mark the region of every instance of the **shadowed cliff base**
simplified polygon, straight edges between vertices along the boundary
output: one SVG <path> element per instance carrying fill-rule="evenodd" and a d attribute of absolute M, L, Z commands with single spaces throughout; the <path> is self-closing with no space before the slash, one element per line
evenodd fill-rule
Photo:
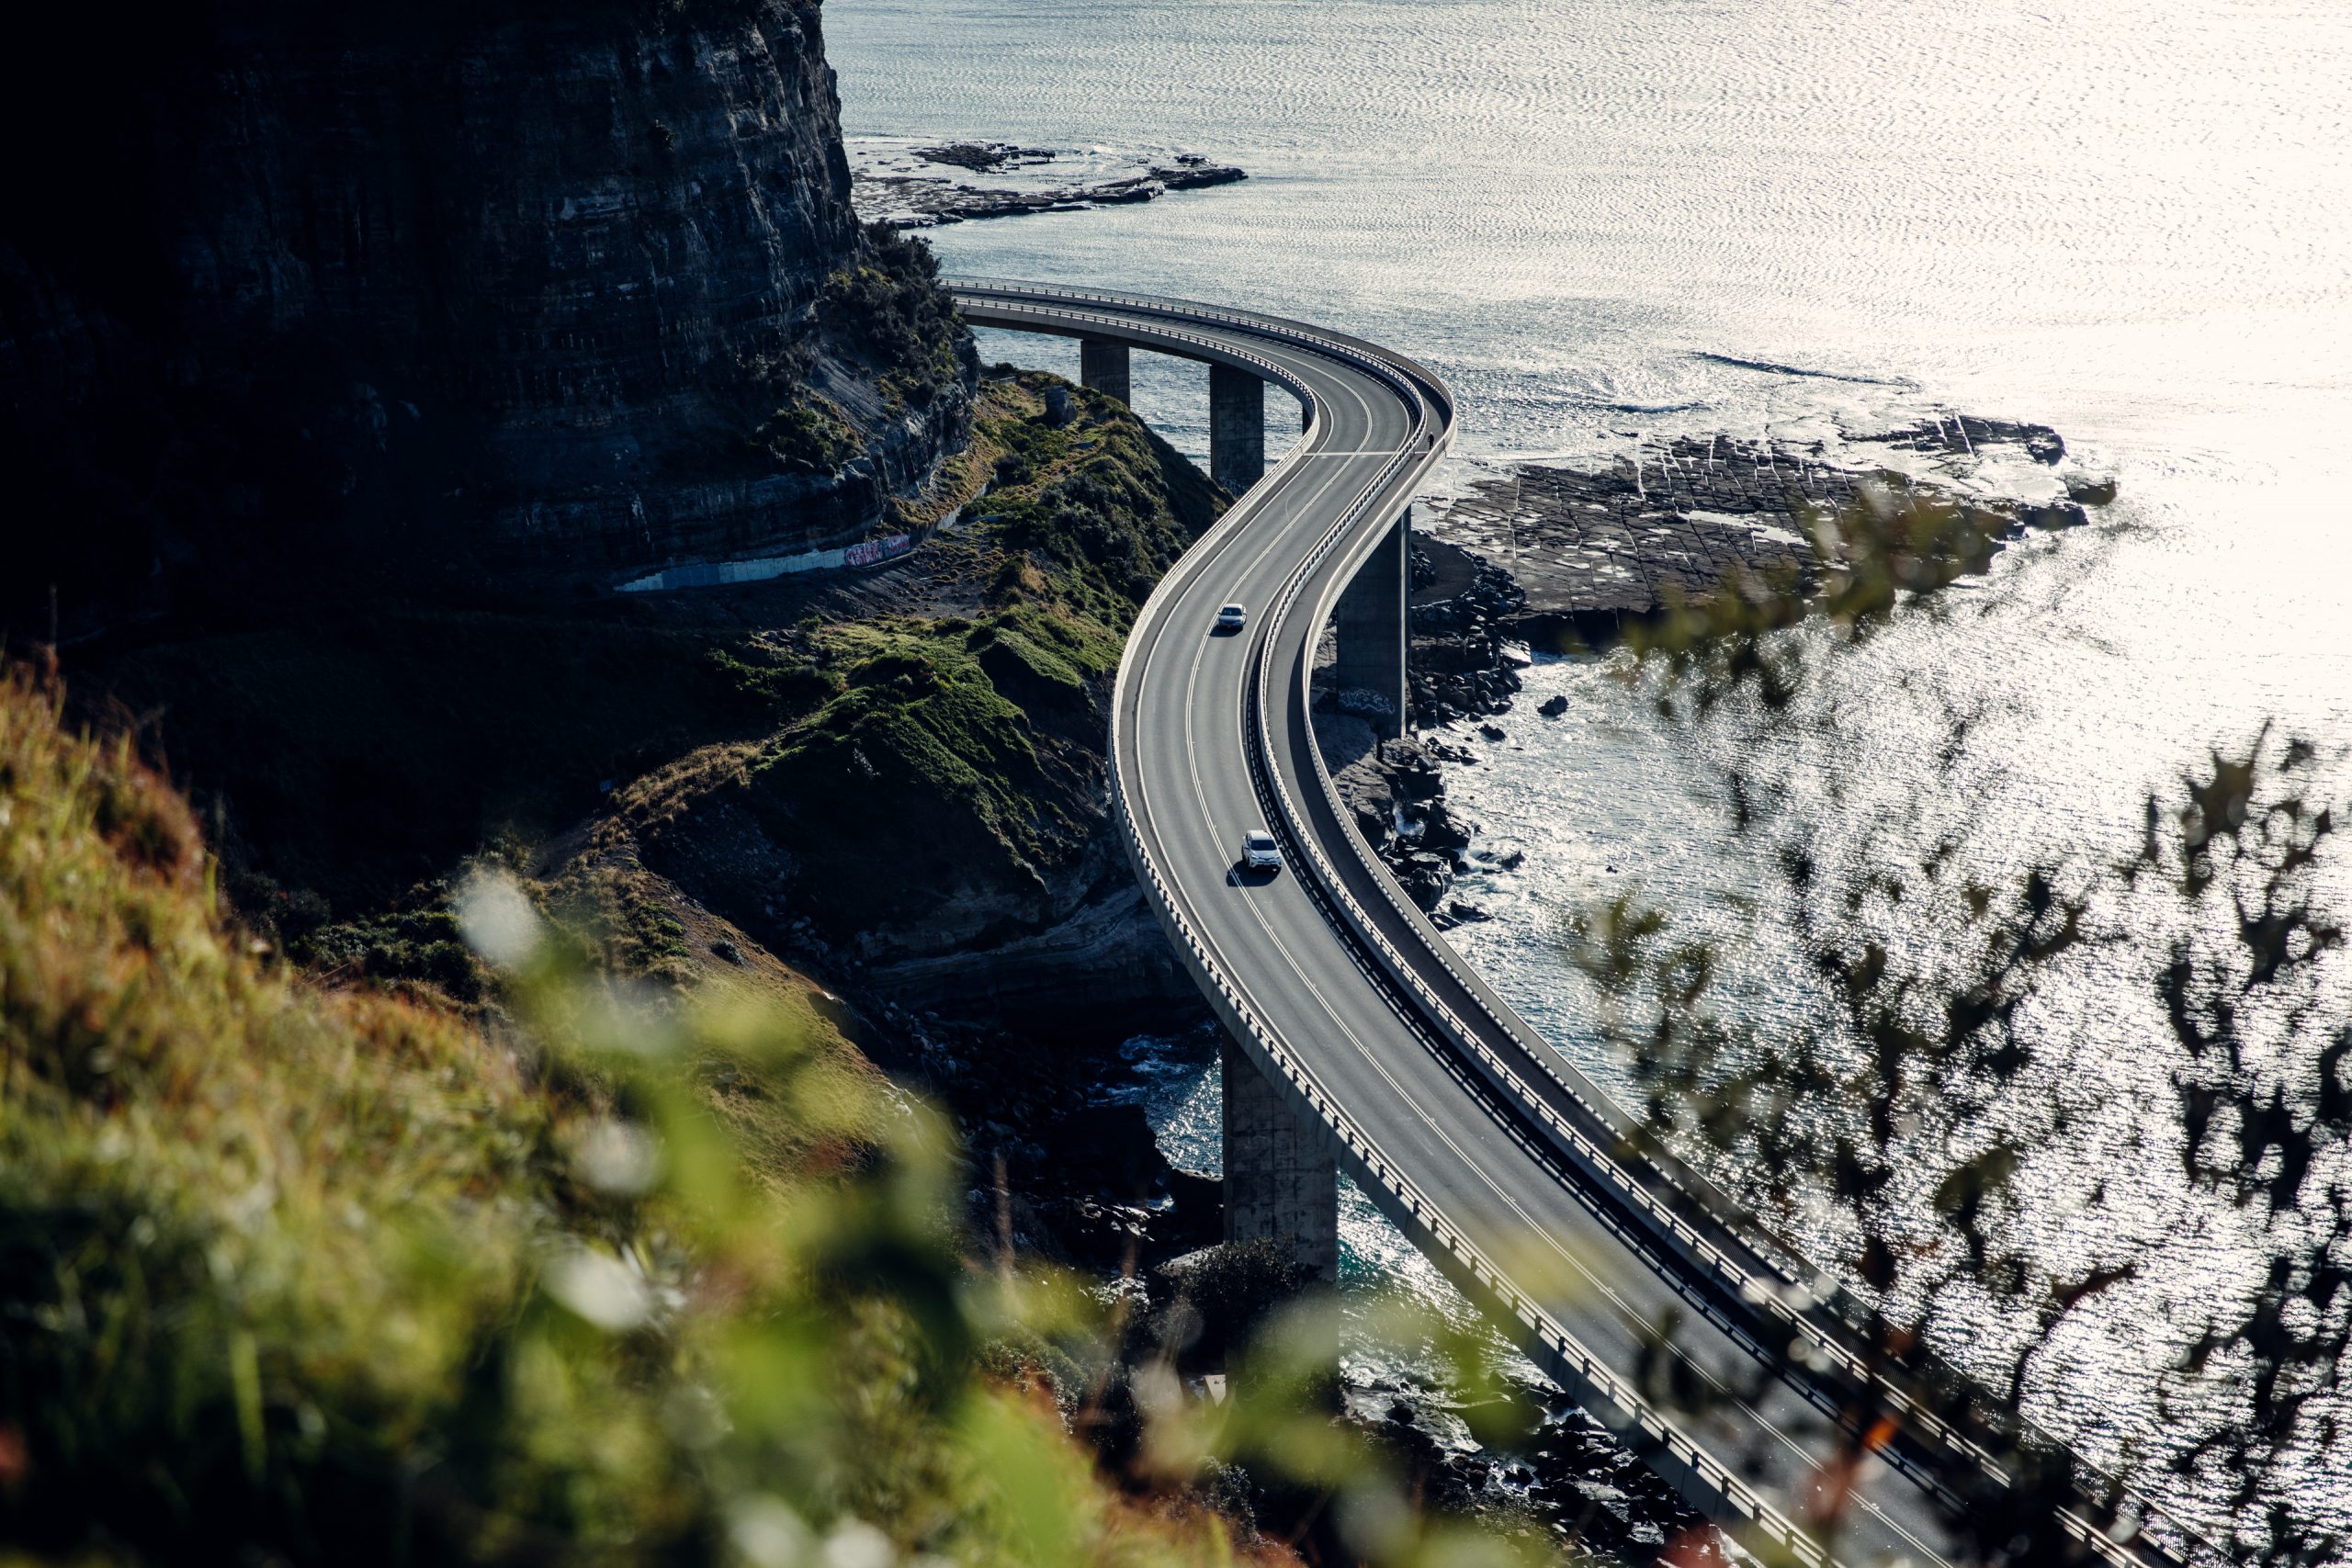
<path fill-rule="evenodd" d="M 943 469 L 937 502 L 959 513 L 910 557 L 876 570 L 526 609 L 459 610 L 406 602 L 216 629 L 161 626 L 90 644 L 70 660 L 78 702 L 146 716 L 148 743 L 198 795 L 232 868 L 266 897 L 301 896 L 311 926 L 373 917 L 488 843 L 518 852 L 639 858 L 763 943 L 797 955 L 843 987 L 872 985 L 910 1004 L 1091 1027 L 1067 1001 L 1077 983 L 1115 1023 L 1169 999 L 1193 1004 L 1105 828 L 1102 752 L 1107 685 L 1135 610 L 1167 563 L 1223 509 L 1216 489 L 1117 403 L 1048 378 L 1020 374 L 985 382 L 973 444 Z"/>
<path fill-rule="evenodd" d="M 147 627 L 69 651 L 78 707 L 130 723 L 193 794 L 225 859 L 220 886 L 261 942 L 335 982 L 482 1005 L 488 998 L 454 908 L 464 862 L 481 852 L 512 868 L 594 948 L 597 966 L 668 994 L 713 986 L 767 992 L 803 974 L 831 991 L 829 1019 L 876 1063 L 946 1101 L 974 1148 L 974 1222 L 994 1230 L 1000 1207 L 1020 1250 L 1106 1272 L 1200 1246 L 1219 1235 L 1217 1188 L 1171 1171 L 1136 1113 L 1093 1103 L 1126 1033 L 1183 1026 L 1201 1013 L 1109 830 L 1102 788 L 1107 688 L 1134 612 L 1167 564 L 1224 509 L 1224 495 L 1119 403 L 1047 377 L 1003 371 L 981 383 L 973 442 L 944 468 L 936 501 L 955 515 L 911 555 L 876 570 L 500 611 L 405 603 L 217 631 Z"/>

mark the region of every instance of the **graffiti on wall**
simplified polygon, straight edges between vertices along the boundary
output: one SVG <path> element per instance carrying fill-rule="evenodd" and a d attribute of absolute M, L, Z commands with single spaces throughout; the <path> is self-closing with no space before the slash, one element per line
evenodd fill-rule
<path fill-rule="evenodd" d="M 910 534 L 901 533 L 877 539 L 865 541 L 848 547 L 845 552 L 844 565 L 851 567 L 864 567 L 892 559 L 906 553 L 913 547 L 913 537 Z"/>

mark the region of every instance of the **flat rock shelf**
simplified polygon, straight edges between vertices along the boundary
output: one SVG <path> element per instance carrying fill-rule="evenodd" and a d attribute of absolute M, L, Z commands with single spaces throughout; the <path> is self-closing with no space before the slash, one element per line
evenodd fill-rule
<path fill-rule="evenodd" d="M 932 144 L 903 138 L 859 136 L 845 141 L 853 172 L 853 200 L 863 218 L 902 229 L 936 227 L 959 222 L 1151 201 L 1168 193 L 1232 184 L 1247 178 L 1245 171 L 1193 152 L 1163 149 L 1111 148 L 1048 149 L 998 142 L 957 141 Z"/>
<path fill-rule="evenodd" d="M 1813 561 L 1808 518 L 1862 504 L 1869 487 L 1916 491 L 1994 514 L 1999 533 L 2075 525 L 2086 521 L 2085 504 L 2102 504 L 2115 494 L 2111 482 L 2078 477 L 2064 481 L 2063 493 L 2035 499 L 1987 494 L 1852 459 L 1834 460 L 1822 442 L 1801 447 L 1719 436 L 1678 438 L 1600 468 L 1524 465 L 1473 482 L 1466 492 L 1437 511 L 1430 528 L 1435 536 L 1507 570 L 1526 596 L 1514 625 L 1539 643 L 1574 637 L 1597 645 L 1619 636 L 1626 621 L 1656 615 L 1676 597 L 1702 595 L 1738 570 L 1762 575 L 1804 569 Z M 1928 461 L 1975 457 L 1995 447 L 2020 448 L 2039 467 L 2053 467 L 2064 457 L 2064 441 L 2047 427 L 1945 414 L 1903 429 L 1850 438 L 1849 448 L 1913 454 Z"/>

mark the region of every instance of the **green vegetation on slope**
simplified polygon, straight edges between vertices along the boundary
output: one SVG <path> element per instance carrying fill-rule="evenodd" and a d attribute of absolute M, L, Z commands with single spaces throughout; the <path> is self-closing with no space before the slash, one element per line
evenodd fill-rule
<path fill-rule="evenodd" d="M 906 403 L 923 408 L 961 375 L 969 351 L 941 281 L 937 262 L 927 245 L 887 224 L 875 222 L 865 229 L 865 255 L 856 265 L 838 270 L 828 278 L 820 303 L 820 318 L 827 343 L 838 349 L 857 354 L 880 370 L 882 389 Z"/>
<path fill-rule="evenodd" d="M 752 445 L 757 453 L 777 468 L 787 472 L 831 473 L 861 451 L 856 433 L 830 400 L 813 393 L 778 408 L 752 433 Z"/>
<path fill-rule="evenodd" d="M 441 900 L 430 885 L 482 847 L 540 845 L 596 812 L 609 784 L 627 804 L 627 826 L 685 832 L 684 813 L 721 784 L 740 791 L 768 842 L 753 859 L 765 877 L 784 854 L 797 867 L 793 896 L 838 930 L 912 915 L 967 880 L 1017 891 L 1076 852 L 1097 807 L 1103 690 L 1135 612 L 1159 573 L 1220 509 L 1216 489 L 1116 403 L 1035 375 L 986 382 L 974 438 L 916 512 L 966 513 L 881 585 L 907 582 L 908 612 L 843 615 L 815 587 L 791 581 L 672 598 L 492 611 L 391 603 L 336 610 L 332 618 L 174 636 L 85 653 L 74 676 L 84 697 L 103 692 L 151 722 L 159 750 L 196 790 L 232 867 L 232 901 L 296 951 L 352 974 L 449 981 L 448 935 L 417 926 Z M 887 898 L 866 888 L 859 836 L 903 866 Z"/>
<path fill-rule="evenodd" d="M 478 942 L 520 963 L 513 999 L 532 1031 L 507 1044 L 435 1012 L 372 995 L 334 995 L 258 964 L 220 918 L 187 808 L 126 749 L 62 736 L 51 698 L 13 677 L 0 690 L 0 1537 L 47 1557 L 123 1561 L 801 1561 L 808 1539 L 863 1517 L 896 1540 L 972 1562 L 1168 1561 L 1175 1536 L 1096 1486 L 1048 1407 L 976 1382 L 972 1349 L 996 1306 L 956 1250 L 941 1128 L 889 1108 L 875 1080 L 807 1018 L 631 1010 L 579 980 L 510 883 L 481 881 L 465 904 Z"/>
<path fill-rule="evenodd" d="M 757 469 L 829 475 L 865 451 L 869 434 L 841 405 L 818 389 L 820 355 L 865 369 L 881 395 L 882 413 L 894 422 L 911 409 L 925 410 L 976 367 L 929 247 L 886 224 L 866 225 L 855 259 L 825 277 L 815 314 L 818 331 L 778 354 L 743 358 L 721 383 L 721 399 L 740 411 L 746 438 L 673 455 L 681 470 L 704 476 L 746 459 Z"/>
<path fill-rule="evenodd" d="M 775 633 L 728 666 L 744 690 L 818 699 L 766 739 L 704 748 L 625 790 L 614 831 L 639 834 L 655 863 L 693 865 L 695 886 L 738 910 L 756 908 L 781 890 L 840 931 L 863 931 L 920 919 L 947 896 L 976 890 L 1017 910 L 1042 895 L 1045 876 L 1077 861 L 1099 821 L 1106 691 L 1134 615 L 1161 571 L 1221 510 L 1219 492 L 1116 402 L 1026 374 L 984 384 L 971 462 L 986 464 L 988 490 L 965 506 L 969 522 L 928 546 L 957 589 L 956 613 L 891 615 Z"/>
<path fill-rule="evenodd" d="M 465 937 L 499 972 L 500 1032 L 372 991 L 339 994 L 263 961 L 220 914 L 190 812 L 127 746 L 64 735 L 53 694 L 17 674 L 0 682 L 0 1540 L 30 1562 L 735 1562 L 756 1568 L 899 1561 L 910 1552 L 979 1566 L 1296 1561 L 1205 1503 L 1286 1505 L 1329 1550 L 1376 1564 L 1500 1564 L 1521 1559 L 1497 1540 L 1418 1514 L 1390 1464 L 1310 1397 L 1329 1380 L 1330 1321 L 1278 1315 L 1250 1351 L 1250 1384 L 1216 1407 L 1184 1397 L 1177 1370 L 1263 1312 L 1232 1267 L 1140 1315 L 971 1248 L 959 1228 L 952 1139 L 929 1111 L 890 1092 L 808 1009 L 663 1002 L 591 976 L 569 931 L 547 921 L 514 878 L 478 871 L 457 899 Z M 1494 1387 L 1483 1349 L 1438 1332 L 1472 1390 Z"/>

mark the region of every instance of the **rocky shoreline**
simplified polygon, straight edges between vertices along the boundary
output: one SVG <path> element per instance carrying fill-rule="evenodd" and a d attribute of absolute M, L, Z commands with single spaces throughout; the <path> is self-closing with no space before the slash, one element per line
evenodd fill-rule
<path fill-rule="evenodd" d="M 1812 565 L 1808 516 L 1865 505 L 1874 493 L 1908 492 L 1956 504 L 1980 516 L 1989 536 L 2015 537 L 2028 530 L 2078 526 L 2116 494 L 2113 481 L 2077 472 L 2051 478 L 2041 496 L 2005 493 L 1939 470 L 1955 460 L 1973 461 L 2007 448 L 2040 469 L 2056 469 L 2066 458 L 2064 438 L 2048 427 L 1959 415 L 1936 415 L 1902 429 L 1847 437 L 1839 453 L 1819 441 L 1799 446 L 1718 435 L 1677 438 L 1599 468 L 1524 465 L 1474 482 L 1466 493 L 1437 510 L 1429 529 L 1435 537 L 1506 568 L 1525 599 L 1510 618 L 1512 630 L 1542 648 L 1606 647 L 1630 625 L 1657 615 L 1674 596 L 1702 595 L 1737 570 L 1763 576 Z M 1880 453 L 1926 458 L 1927 474 L 1913 474 L 1872 460 Z"/>
<path fill-rule="evenodd" d="M 1483 867 L 1516 867 L 1521 852 L 1483 847 L 1481 828 L 1448 804 L 1446 773 L 1479 759 L 1447 730 L 1472 724 L 1490 741 L 1545 713 L 1514 717 L 1530 646 L 1603 646 L 1678 592 L 1701 593 L 1732 570 L 1806 565 L 1804 509 L 1862 503 L 1871 486 L 1914 488 L 1996 514 L 2000 533 L 2076 525 L 2114 493 L 2109 483 L 2075 477 L 2062 498 L 2021 499 L 1828 459 L 1827 455 L 1723 439 L 1675 442 L 1609 468 L 1529 468 L 1478 482 L 1411 542 L 1409 734 L 1383 742 L 1332 679 L 1329 638 L 1313 692 L 1317 739 L 1359 829 L 1441 930 L 1488 917 L 1454 885 Z M 1045 1047 L 1016 1021 L 1092 953 L 1131 953 L 1156 933 L 1125 887 L 1055 929 L 998 952 L 876 964 L 859 976 L 865 1003 L 896 1045 L 876 1053 L 888 1070 L 926 1086 L 956 1111 L 970 1153 L 968 1201 L 977 1229 L 1015 1247 L 1143 1291 L 1222 1238 L 1222 1184 L 1176 1169 L 1159 1146 L 1110 1021 Z M 1390 1366 L 1348 1384 L 1349 1416 L 1396 1451 L 1430 1501 L 1489 1514 L 1635 1563 L 1653 1560 L 1702 1524 L 1635 1456 L 1570 1402 L 1539 1386 L 1522 1390 L 1538 1414 L 1508 1451 L 1469 1442 L 1450 1393 Z M 1972 418 L 1928 422 L 1857 442 L 1933 459 L 2007 446 L 2046 470 L 2064 458 L 2055 432 Z M 1205 1026 L 1175 983 L 1155 1032 L 1188 1037 Z M 1035 983 L 1018 959 L 1035 946 Z M 1013 972 L 990 974 L 995 958 L 1014 959 Z"/>
<path fill-rule="evenodd" d="M 1528 656 L 1512 631 L 1527 598 L 1508 572 L 1441 540 L 1416 537 L 1411 544 L 1412 580 L 1409 615 L 1408 735 L 1381 741 L 1331 681 L 1329 653 L 1316 673 L 1314 719 L 1317 740 L 1340 795 L 1364 837 L 1406 890 L 1440 928 L 1487 917 L 1476 905 L 1448 897 L 1453 882 L 1482 852 L 1471 847 L 1477 825 L 1458 819 L 1447 807 L 1442 764 L 1472 762 L 1471 754 L 1430 732 L 1464 718 L 1476 718 L 1498 738 L 1503 732 L 1491 720 L 1510 710 Z"/>
<path fill-rule="evenodd" d="M 1316 682 L 1316 730 L 1336 785 L 1367 841 L 1440 930 L 1488 917 L 1477 904 L 1451 896 L 1455 879 L 1485 864 L 1511 870 L 1520 853 L 1478 848 L 1478 827 L 1448 807 L 1444 767 L 1476 764 L 1476 755 L 1439 732 L 1472 721 L 1486 740 L 1500 741 L 1532 649 L 1603 649 L 1682 597 L 1701 596 L 1736 573 L 1806 572 L 1816 563 L 1808 519 L 1900 494 L 1961 506 L 1994 537 L 2081 525 L 2116 496 L 2114 480 L 2076 472 L 2052 476 L 2052 491 L 2036 497 L 1997 492 L 1936 467 L 2005 448 L 2052 471 L 2067 459 L 2063 436 L 2045 426 L 1944 413 L 1903 427 L 1846 439 L 1851 453 L 1909 452 L 1929 459 L 1926 475 L 1835 458 L 1822 441 L 1798 446 L 1722 436 L 1678 438 L 1604 467 L 1522 466 L 1473 483 L 1467 493 L 1442 506 L 1411 544 L 1409 726 L 1406 738 L 1379 742 L 1331 682 L 1329 639 Z"/>
<path fill-rule="evenodd" d="M 1735 571 L 1806 570 L 1815 561 L 1806 514 L 1870 503 L 1873 491 L 1906 491 L 1977 511 L 1992 536 L 2081 525 L 2117 494 L 2113 480 L 2072 473 L 2040 497 L 1996 493 L 1932 471 L 1936 463 L 2004 447 L 2049 470 L 2065 461 L 2064 439 L 2044 427 L 1949 414 L 1849 441 L 1865 456 L 1873 448 L 1928 458 L 1928 475 L 1834 460 L 1820 444 L 1801 448 L 1724 437 L 1679 439 L 1606 467 L 1526 466 L 1476 482 L 1411 540 L 1409 726 L 1405 739 L 1380 740 L 1331 678 L 1335 649 L 1327 637 L 1314 688 L 1316 733 L 1335 784 L 1364 838 L 1439 930 L 1489 918 L 1475 902 L 1453 896 L 1456 879 L 1485 868 L 1516 869 L 1524 852 L 1481 847 L 1481 828 L 1448 804 L 1446 772 L 1480 759 L 1445 732 L 1470 723 L 1489 741 L 1501 741 L 1534 648 L 1602 649 L 1681 596 L 1705 593 Z M 1410 1457 L 1430 1496 L 1457 1506 L 1498 1508 L 1628 1563 L 1653 1561 L 1687 1532 L 1705 1528 L 1665 1483 L 1573 1403 L 1553 1396 L 1516 1452 L 1491 1453 L 1451 1437 L 1444 1391 L 1381 1385 L 1350 1390 L 1357 1416 Z M 1558 716 L 1566 705 L 1558 697 L 1537 710 L 1538 721 Z"/>
<path fill-rule="evenodd" d="M 862 217 L 902 230 L 1151 201 L 1170 192 L 1230 185 L 1248 178 L 1245 170 L 1189 152 L 1092 149 L 1058 151 L 989 141 L 920 144 L 901 139 L 849 138 L 854 201 Z"/>

